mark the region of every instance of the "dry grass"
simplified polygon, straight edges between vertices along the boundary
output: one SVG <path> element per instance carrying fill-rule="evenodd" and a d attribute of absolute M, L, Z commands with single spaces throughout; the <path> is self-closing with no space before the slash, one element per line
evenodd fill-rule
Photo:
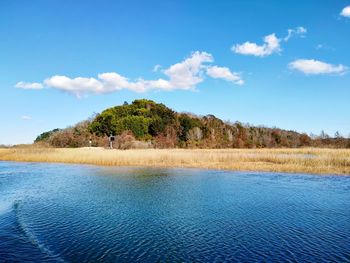
<path fill-rule="evenodd" d="M 110 166 L 141 166 L 164 167 L 180 167 L 235 170 L 264 171 L 327 174 L 342 174 L 350 175 L 350 149 L 323 149 L 313 148 L 291 149 L 179 149 L 171 149 L 123 150 L 110 150 L 99 148 L 57 149 L 55 148 L 24 148 L 0 149 L 0 160 L 39 162 L 52 162 L 69 163 L 90 164 Z"/>

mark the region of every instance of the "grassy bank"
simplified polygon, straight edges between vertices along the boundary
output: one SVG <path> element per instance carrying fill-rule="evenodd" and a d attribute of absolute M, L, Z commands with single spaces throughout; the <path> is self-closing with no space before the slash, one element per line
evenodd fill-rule
<path fill-rule="evenodd" d="M 199 149 L 192 150 L 188 149 L 165 149 L 129 150 L 110 150 L 99 148 L 86 148 L 68 149 L 46 148 L 32 148 L 22 148 L 0 149 L 0 160 L 40 162 L 54 162 L 67 163 L 90 164 L 109 166 L 141 166 L 164 167 L 180 167 L 237 170 L 310 173 L 321 174 L 345 174 L 350 175 L 350 150 L 338 149 L 320 149 L 314 148 L 292 149 Z"/>

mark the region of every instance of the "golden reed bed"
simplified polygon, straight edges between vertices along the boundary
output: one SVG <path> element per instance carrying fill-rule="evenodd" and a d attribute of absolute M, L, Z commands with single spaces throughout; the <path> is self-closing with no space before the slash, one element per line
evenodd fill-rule
<path fill-rule="evenodd" d="M 350 175 L 350 149 L 323 149 L 313 148 L 291 149 L 158 149 L 136 150 L 112 150 L 97 148 L 60 149 L 52 148 L 32 148 L 20 148 L 0 149 L 0 160 L 13 161 L 48 162 L 91 164 L 109 166 L 134 166 L 169 167 L 179 167 L 236 170 L 285 172 L 304 173 Z"/>

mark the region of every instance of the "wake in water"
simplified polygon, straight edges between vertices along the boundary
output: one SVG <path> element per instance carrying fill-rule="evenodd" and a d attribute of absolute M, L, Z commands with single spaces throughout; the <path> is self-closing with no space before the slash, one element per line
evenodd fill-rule
<path fill-rule="evenodd" d="M 49 258 L 54 260 L 58 262 L 66 262 L 57 254 L 56 254 L 45 246 L 45 244 L 41 243 L 30 228 L 25 222 L 24 218 L 21 214 L 20 208 L 22 201 L 18 201 L 16 200 L 14 204 L 14 210 L 16 217 L 16 222 L 19 228 L 30 243 L 31 243 L 35 246 L 40 249 L 41 252 Z"/>
<path fill-rule="evenodd" d="M 350 177 L 314 176 L 280 174 L 238 173 L 206 170 L 170 169 L 157 170 L 153 169 L 101 168 L 90 166 L 42 164 L 28 169 L 27 174 L 14 172 L 25 170 L 24 165 L 12 163 L 2 170 L 1 171 L 11 170 L 15 173 L 0 176 L 0 262 L 65 262 L 157 262 L 161 261 L 178 262 L 201 262 L 228 261 L 241 262 L 254 261 L 343 262 L 350 261 L 350 229 L 349 224 L 350 210 Z"/>
<path fill-rule="evenodd" d="M 50 250 L 42 243 L 38 239 L 25 222 L 24 218 L 21 214 L 21 208 L 22 200 L 17 200 L 12 204 L 12 209 L 6 210 L 2 213 L 0 213 L 0 259 L 6 259 L 5 262 L 23 262 L 34 261 L 32 262 L 42 261 L 51 263 L 66 262 L 61 257 Z"/>

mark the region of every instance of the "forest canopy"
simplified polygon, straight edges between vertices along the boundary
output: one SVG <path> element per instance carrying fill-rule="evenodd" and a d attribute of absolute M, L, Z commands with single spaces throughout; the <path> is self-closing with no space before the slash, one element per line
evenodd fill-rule
<path fill-rule="evenodd" d="M 125 103 L 105 110 L 91 119 L 81 122 L 74 126 L 63 129 L 56 129 L 43 133 L 36 138 L 35 143 L 43 143 L 55 147 L 78 147 L 89 146 L 90 140 L 93 146 L 108 147 L 108 136 L 116 136 L 116 147 L 121 149 L 134 148 L 173 148 L 177 147 L 186 148 L 254 148 L 295 147 L 314 146 L 318 147 L 322 146 L 342 148 L 350 147 L 350 140 L 338 136 L 334 138 L 325 135 L 313 138 L 304 133 L 300 133 L 281 129 L 247 125 L 239 122 L 234 123 L 226 122 L 212 115 L 200 116 L 188 113 L 177 113 L 163 104 L 144 99 L 134 100 L 131 104 Z"/>

